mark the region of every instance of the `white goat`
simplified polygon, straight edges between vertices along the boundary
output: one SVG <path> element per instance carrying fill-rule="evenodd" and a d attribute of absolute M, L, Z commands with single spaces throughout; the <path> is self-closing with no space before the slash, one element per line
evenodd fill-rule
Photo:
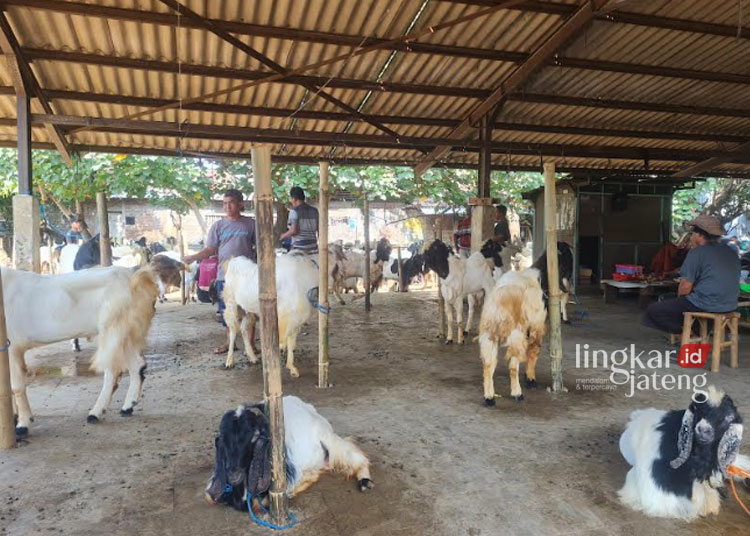
<path fill-rule="evenodd" d="M 204 493 L 209 504 L 226 503 L 241 511 L 247 511 L 248 495 L 259 500 L 266 494 L 270 486 L 270 434 L 263 403 L 241 405 L 237 409 L 224 412 L 215 441 L 215 468 Z M 374 484 L 370 477 L 368 457 L 351 441 L 338 436 L 329 422 L 317 412 L 312 405 L 304 402 L 295 396 L 283 396 L 283 401 L 287 476 L 287 496 L 294 497 L 316 482 L 323 472 L 330 471 L 356 477 L 359 490 L 363 492 L 372 488 Z"/>
<path fill-rule="evenodd" d="M 651 516 L 682 519 L 688 521 L 704 516 L 719 513 L 721 502 L 718 490 L 729 476 L 728 468 L 732 463 L 750 472 L 750 458 L 739 455 L 743 431 L 742 420 L 731 398 L 711 385 L 707 391 L 695 391 L 693 401 L 687 410 L 665 411 L 652 408 L 634 411 L 619 443 L 621 453 L 631 467 L 627 474 L 625 484 L 619 492 L 620 500 L 627 506 Z"/>
<path fill-rule="evenodd" d="M 476 294 L 483 292 L 488 293 L 493 287 L 495 283 L 492 273 L 493 268 L 499 261 L 486 258 L 480 251 L 473 254 L 468 258 L 461 258 L 453 254 L 448 247 L 441 240 L 435 240 L 426 248 L 424 256 L 426 267 L 436 272 L 441 280 L 440 292 L 444 299 L 447 319 L 447 325 L 446 344 L 453 344 L 453 316 L 455 311 L 457 326 L 457 342 L 461 345 L 464 341 L 464 335 L 470 331 L 475 308 L 479 298 Z M 462 327 L 463 317 L 463 299 L 468 296 L 469 302 L 469 309 L 465 329 Z"/>
<path fill-rule="evenodd" d="M 16 432 L 19 438 L 27 434 L 32 415 L 26 392 L 26 376 L 25 353 L 31 349 L 75 337 L 97 337 L 97 349 L 91 368 L 104 373 L 103 388 L 88 418 L 89 423 L 97 422 L 107 407 L 117 386 L 117 380 L 124 370 L 129 370 L 130 384 L 121 413 L 129 416 L 140 397 L 145 362 L 141 356 L 154 312 L 154 304 L 158 291 L 154 274 L 149 270 L 141 270 L 136 273 L 122 267 L 108 267 L 83 270 L 63 275 L 44 275 L 2 268 L 2 275 L 8 337 L 10 341 L 11 384 L 18 417 Z"/>
<path fill-rule="evenodd" d="M 280 346 L 287 351 L 286 365 L 292 377 L 299 377 L 299 371 L 294 365 L 294 350 L 296 346 L 296 339 L 303 325 L 312 316 L 314 309 L 312 300 L 317 301 L 317 293 L 319 268 L 317 255 L 309 255 L 291 253 L 276 257 L 276 278 L 277 306 Z M 248 328 L 255 320 L 260 311 L 259 298 L 258 265 L 245 257 L 235 257 L 228 262 L 225 271 L 225 279 L 223 295 L 226 306 L 224 317 L 230 333 L 228 353 L 225 368 L 234 367 L 234 346 L 238 329 L 241 332 L 245 346 L 245 351 L 251 363 L 257 363 L 257 357 L 254 353 L 249 339 Z M 241 322 L 238 307 L 246 313 Z"/>
<path fill-rule="evenodd" d="M 479 333 L 480 355 L 483 365 L 484 397 L 486 405 L 491 406 L 495 404 L 494 373 L 498 359 L 498 353 L 502 345 L 506 348 L 505 358 L 509 368 L 511 395 L 516 401 L 521 401 L 523 397 L 519 380 L 519 365 L 526 362 L 526 387 L 536 388 L 535 368 L 546 326 L 546 314 L 538 271 L 534 269 L 529 269 L 522 272 L 509 271 L 503 275 L 487 297 L 480 318 Z"/>

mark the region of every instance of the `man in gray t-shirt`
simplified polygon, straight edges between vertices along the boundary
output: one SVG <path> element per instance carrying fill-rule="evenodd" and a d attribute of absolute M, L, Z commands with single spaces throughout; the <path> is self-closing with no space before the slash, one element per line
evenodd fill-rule
<path fill-rule="evenodd" d="M 291 236 L 292 242 L 291 248 L 298 251 L 303 251 L 309 253 L 318 253 L 317 235 L 319 222 L 319 215 L 317 209 L 305 203 L 305 194 L 301 187 L 295 186 L 290 191 L 290 196 L 292 200 L 292 208 L 289 213 L 288 220 L 288 230 L 279 237 L 281 241 Z"/>
<path fill-rule="evenodd" d="M 723 231 L 718 219 L 712 216 L 699 216 L 692 222 L 693 230 L 691 237 L 692 247 L 681 268 L 680 274 L 681 278 L 678 289 L 678 298 L 655 303 L 649 306 L 643 318 L 644 325 L 674 334 L 682 333 L 683 313 L 700 311 L 711 312 L 727 312 L 735 310 L 737 306 L 739 290 L 740 264 L 737 254 L 728 246 L 718 241 Z"/>
<path fill-rule="evenodd" d="M 204 259 L 211 256 L 218 255 L 219 266 L 217 277 L 217 292 L 219 296 L 219 312 L 222 316 L 222 324 L 226 326 L 223 319 L 223 313 L 225 306 L 222 294 L 224 283 L 223 263 L 237 256 L 244 256 L 256 261 L 256 236 L 255 219 L 241 215 L 244 200 L 242 193 L 235 189 L 230 189 L 225 192 L 223 206 L 226 217 L 213 224 L 209 231 L 205 248 L 194 255 L 187 256 L 182 260 L 187 264 Z M 256 354 L 259 352 L 254 348 L 255 333 L 255 327 L 253 323 L 250 334 L 250 340 Z M 227 344 L 216 349 L 215 353 L 225 353 L 229 350 Z"/>

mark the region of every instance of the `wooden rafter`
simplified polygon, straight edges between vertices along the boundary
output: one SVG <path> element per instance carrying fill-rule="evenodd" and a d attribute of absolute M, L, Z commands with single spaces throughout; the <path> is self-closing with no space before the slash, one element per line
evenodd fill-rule
<path fill-rule="evenodd" d="M 388 50 L 501 61 L 522 62 L 526 55 L 518 52 L 417 42 L 403 43 L 390 43 L 385 39 L 373 37 L 305 30 L 206 18 L 214 27 L 232 34 L 354 47 L 384 44 L 383 50 Z M 0 0 L 0 6 L 17 6 L 87 16 L 161 25 L 173 26 L 176 22 L 176 16 L 170 13 L 131 9 L 57 0 Z M 691 20 L 675 19 L 612 10 L 595 18 L 602 21 L 622 23 L 736 38 L 738 30 L 736 26 L 705 23 Z M 567 16 L 574 12 L 575 6 L 571 4 L 559 4 L 548 2 L 523 2 L 511 9 Z M 200 22 L 186 19 L 180 22 L 182 26 L 188 28 L 205 28 Z M 739 37 L 750 38 L 750 30 L 744 30 Z M 589 62 L 584 68 L 596 68 L 596 62 Z M 481 5 L 490 7 L 501 2 L 489 2 Z"/>
<path fill-rule="evenodd" d="M 23 98 L 36 97 L 47 115 L 54 113 L 35 76 L 22 52 L 19 44 L 13 32 L 5 13 L 0 13 L 0 47 L 7 58 L 17 95 Z M 50 124 L 48 131 L 55 146 L 67 164 L 72 165 L 72 160 L 67 141 L 56 126 Z"/>
<path fill-rule="evenodd" d="M 709 171 L 725 163 L 739 161 L 747 161 L 750 151 L 750 142 L 739 145 L 733 148 L 728 154 L 714 157 L 705 160 L 678 172 L 672 176 L 676 178 L 687 178 L 694 177 Z"/>
<path fill-rule="evenodd" d="M 279 74 L 287 75 L 290 71 L 219 27 L 211 21 L 201 16 L 175 0 L 159 0 L 164 4 L 183 16 L 204 28 Z M 314 95 L 323 99 L 366 122 L 395 139 L 398 139 L 398 133 L 336 98 L 323 89 L 323 84 L 313 84 L 305 82 L 299 83 Z"/>
<path fill-rule="evenodd" d="M 156 121 L 34 114 L 31 121 L 69 128 L 91 127 L 99 131 L 147 135 L 179 136 L 184 138 L 205 139 L 298 145 L 323 145 L 338 144 L 356 147 L 391 149 L 409 149 L 418 150 L 422 148 L 447 144 L 453 149 L 469 152 L 478 152 L 484 142 L 477 140 L 456 140 L 444 137 L 420 137 L 402 136 L 398 142 L 388 136 L 368 134 L 357 134 L 308 130 L 269 129 Z M 673 161 L 697 161 L 711 158 L 728 156 L 727 151 L 707 150 L 663 149 L 609 145 L 539 144 L 509 142 L 489 142 L 489 146 L 494 154 L 538 155 L 599 158 L 642 159 Z M 750 162 L 750 154 L 738 160 Z"/>
<path fill-rule="evenodd" d="M 458 126 L 454 128 L 448 137 L 454 139 L 463 139 L 472 132 L 480 119 L 489 113 L 508 95 L 518 89 L 562 47 L 566 44 L 591 21 L 595 14 L 606 5 L 608 0 L 585 0 L 568 19 L 547 38 L 536 49 L 525 61 L 509 74 L 497 88 L 482 102 L 477 105 Z M 415 175 L 420 176 L 436 162 L 446 156 L 451 150 L 451 145 L 441 145 L 432 150 L 426 158 L 415 167 Z"/>

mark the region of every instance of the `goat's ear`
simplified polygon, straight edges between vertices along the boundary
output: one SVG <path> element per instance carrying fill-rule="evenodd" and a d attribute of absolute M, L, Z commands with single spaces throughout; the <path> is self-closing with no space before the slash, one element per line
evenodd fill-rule
<path fill-rule="evenodd" d="M 743 424 L 733 423 L 729 427 L 720 440 L 717 451 L 717 456 L 719 467 L 725 477 L 728 477 L 728 466 L 736 459 L 742 440 Z"/>
<path fill-rule="evenodd" d="M 678 456 L 670 462 L 670 466 L 674 469 L 676 469 L 683 465 L 689 456 L 692 449 L 694 426 L 694 415 L 691 409 L 687 409 L 683 416 L 678 436 L 677 444 L 678 450 Z"/>
<path fill-rule="evenodd" d="M 249 494 L 254 495 L 266 492 L 270 485 L 270 464 L 268 458 L 268 441 L 266 437 L 261 437 L 253 444 L 253 454 L 251 463 L 248 469 L 247 482 L 246 486 Z"/>

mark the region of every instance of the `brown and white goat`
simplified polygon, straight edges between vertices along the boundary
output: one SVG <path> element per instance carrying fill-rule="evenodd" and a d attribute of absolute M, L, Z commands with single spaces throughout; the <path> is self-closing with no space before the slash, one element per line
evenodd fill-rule
<path fill-rule="evenodd" d="M 519 368 L 521 363 L 526 363 L 526 387 L 536 388 L 535 368 L 545 330 L 546 314 L 538 271 L 534 269 L 528 269 L 522 272 L 508 272 L 504 274 L 486 298 L 480 319 L 479 333 L 480 355 L 483 365 L 484 394 L 485 404 L 491 406 L 495 404 L 494 372 L 497 365 L 498 355 L 501 346 L 506 348 L 505 358 L 509 368 L 511 395 L 516 401 L 521 401 L 523 397 L 519 380 Z"/>

